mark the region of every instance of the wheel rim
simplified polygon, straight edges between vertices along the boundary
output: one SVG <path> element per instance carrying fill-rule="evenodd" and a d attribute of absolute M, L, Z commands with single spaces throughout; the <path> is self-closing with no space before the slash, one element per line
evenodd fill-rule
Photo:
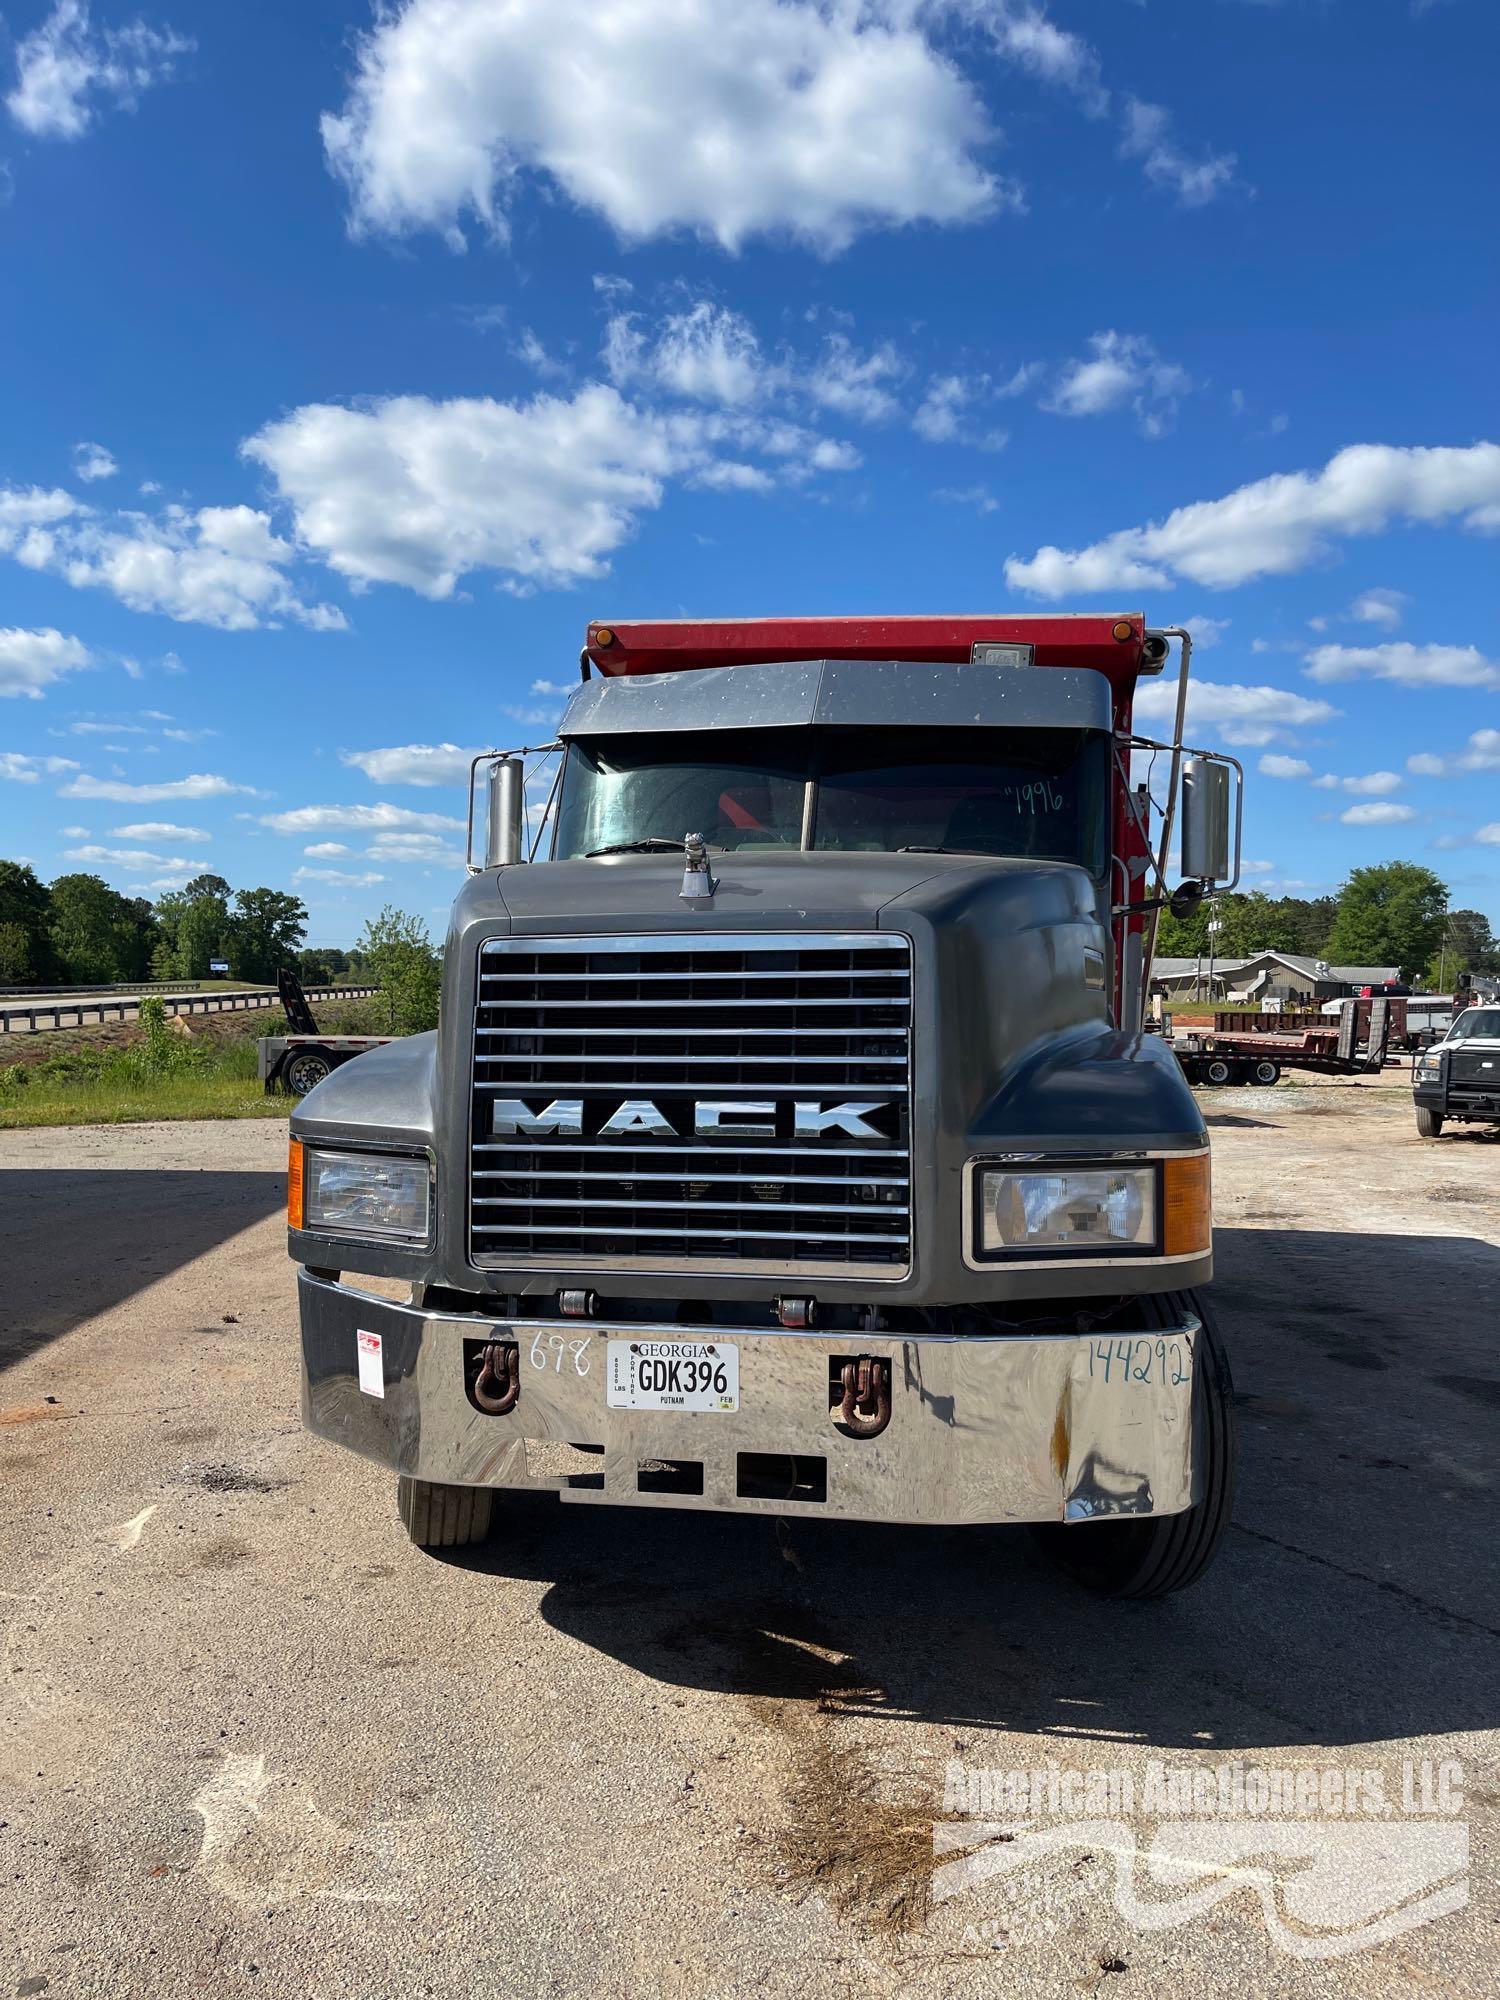
<path fill-rule="evenodd" d="M 1215 1061 L 1207 1065 L 1206 1072 L 1207 1080 L 1212 1084 L 1222 1084 L 1227 1082 L 1230 1074 L 1229 1065 L 1221 1061 Z"/>
<path fill-rule="evenodd" d="M 292 1093 L 300 1097 L 307 1094 L 330 1073 L 330 1066 L 324 1058 L 308 1056 L 296 1059 L 287 1069 L 288 1086 Z"/>
<path fill-rule="evenodd" d="M 1261 1062 L 1257 1067 L 1255 1073 L 1257 1082 L 1263 1085 L 1273 1085 L 1278 1079 L 1279 1073 L 1275 1065 L 1268 1062 Z"/>

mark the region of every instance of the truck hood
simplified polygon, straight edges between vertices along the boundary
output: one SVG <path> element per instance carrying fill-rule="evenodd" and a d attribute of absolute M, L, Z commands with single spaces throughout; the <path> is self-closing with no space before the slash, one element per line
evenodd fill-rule
<path fill-rule="evenodd" d="M 461 902 L 464 921 L 473 921 L 483 908 L 519 934 L 682 931 L 689 934 L 762 929 L 891 929 L 893 905 L 924 909 L 974 897 L 1006 906 L 1006 928 L 1073 920 L 1096 914 L 1094 887 L 1082 870 L 1067 864 L 1024 859 L 889 853 L 738 853 L 709 855 L 717 891 L 706 905 L 682 900 L 683 860 L 676 854 L 628 855 L 510 867 L 475 880 Z"/>

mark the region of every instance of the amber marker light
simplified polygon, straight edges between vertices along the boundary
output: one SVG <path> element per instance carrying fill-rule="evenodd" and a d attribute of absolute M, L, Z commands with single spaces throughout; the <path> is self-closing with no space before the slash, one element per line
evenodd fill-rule
<path fill-rule="evenodd" d="M 1112 628 L 1112 636 L 1118 642 L 1127 642 L 1135 636 L 1135 630 L 1133 624 L 1128 620 L 1122 619 L 1115 622 Z"/>
<path fill-rule="evenodd" d="M 591 642 L 597 646 L 606 648 L 612 646 L 615 642 L 615 634 L 612 628 L 605 626 L 599 626 L 594 628 Z"/>
<path fill-rule="evenodd" d="M 1211 1246 L 1211 1176 L 1209 1156 L 1207 1152 L 1195 1155 L 1169 1157 L 1164 1161 L 1163 1182 L 1163 1255 L 1176 1256 L 1207 1252 Z"/>
<path fill-rule="evenodd" d="M 299 1140 L 291 1139 L 289 1143 L 288 1163 L 287 1219 L 289 1228 L 301 1230 L 304 1226 L 305 1204 L 304 1159 L 304 1146 Z"/>

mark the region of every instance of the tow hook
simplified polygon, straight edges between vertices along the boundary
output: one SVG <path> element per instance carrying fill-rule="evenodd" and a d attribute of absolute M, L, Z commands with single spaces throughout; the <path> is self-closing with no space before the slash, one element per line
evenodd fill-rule
<path fill-rule="evenodd" d="M 841 1401 L 830 1413 L 837 1428 L 852 1437 L 873 1438 L 885 1430 L 891 1420 L 891 1373 L 889 1361 L 883 1358 L 863 1356 L 844 1361 L 838 1371 L 835 1389 L 841 1393 Z"/>
<path fill-rule="evenodd" d="M 484 1344 L 480 1350 L 481 1368 L 470 1386 L 471 1399 L 479 1409 L 488 1414 L 497 1415 L 509 1413 L 518 1404 L 520 1387 L 518 1342 L 496 1342 Z"/>

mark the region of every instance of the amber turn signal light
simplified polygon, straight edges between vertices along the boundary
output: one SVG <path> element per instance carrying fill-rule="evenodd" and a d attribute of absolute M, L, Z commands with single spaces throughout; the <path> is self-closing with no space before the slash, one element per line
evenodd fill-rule
<path fill-rule="evenodd" d="M 304 1150 L 302 1142 L 293 1139 L 289 1141 L 288 1162 L 287 1220 L 289 1228 L 301 1230 L 304 1226 L 305 1204 L 304 1161 Z"/>
<path fill-rule="evenodd" d="M 1169 1158 L 1164 1161 L 1163 1184 L 1163 1255 L 1176 1256 L 1207 1252 L 1211 1246 L 1211 1175 L 1209 1154 L 1205 1153 Z"/>

